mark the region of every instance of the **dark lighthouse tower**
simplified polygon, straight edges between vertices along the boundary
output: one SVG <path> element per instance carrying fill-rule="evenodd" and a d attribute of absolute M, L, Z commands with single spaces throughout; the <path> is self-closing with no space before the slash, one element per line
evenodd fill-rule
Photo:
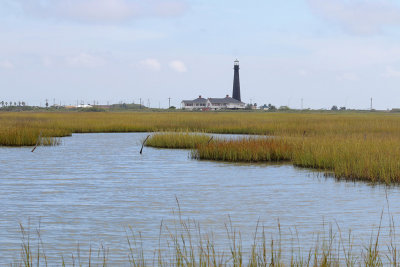
<path fill-rule="evenodd" d="M 233 89 L 232 98 L 237 100 L 240 101 L 241 101 L 240 88 L 239 70 L 239 61 L 236 59 L 234 62 L 234 74 L 233 85 Z"/>

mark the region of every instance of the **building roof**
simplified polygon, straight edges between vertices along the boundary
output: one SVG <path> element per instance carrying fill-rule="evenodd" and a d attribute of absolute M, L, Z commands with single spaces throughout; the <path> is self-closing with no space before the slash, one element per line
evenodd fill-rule
<path fill-rule="evenodd" d="M 192 100 L 182 100 L 182 103 L 186 104 L 184 105 L 191 104 L 206 104 L 208 100 L 212 105 L 215 104 L 225 104 L 223 105 L 230 104 L 243 104 L 244 106 L 244 103 L 238 100 L 231 97 L 227 96 L 224 98 L 209 98 L 207 99 L 203 98 L 200 96 L 199 98 Z"/>
<path fill-rule="evenodd" d="M 226 97 L 224 98 L 209 98 L 209 101 L 213 104 L 227 104 L 232 103 L 237 104 L 244 103 L 236 99 L 230 97 Z"/>
<path fill-rule="evenodd" d="M 207 101 L 207 99 L 199 97 L 199 98 L 192 100 L 182 100 L 182 102 L 187 103 L 192 103 L 205 104 Z"/>

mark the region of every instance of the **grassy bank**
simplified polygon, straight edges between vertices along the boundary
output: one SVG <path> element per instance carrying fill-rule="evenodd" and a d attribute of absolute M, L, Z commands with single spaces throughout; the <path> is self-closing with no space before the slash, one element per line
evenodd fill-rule
<path fill-rule="evenodd" d="M 293 144 L 282 138 L 242 138 L 237 140 L 217 140 L 208 144 L 202 144 L 196 147 L 197 149 L 192 151 L 192 157 L 198 159 L 217 160 L 235 162 L 272 162 L 287 161 L 291 160 L 293 152 Z"/>
<path fill-rule="evenodd" d="M 337 178 L 343 178 L 355 180 L 361 180 L 390 184 L 400 182 L 400 145 L 400 140 L 395 138 L 387 139 L 380 139 L 376 138 L 366 139 L 354 137 L 325 137 L 311 137 L 297 138 L 291 137 L 281 138 L 245 138 L 237 140 L 221 140 L 206 144 L 200 145 L 191 153 L 193 158 L 209 160 L 217 160 L 235 162 L 289 162 L 296 166 L 316 169 L 324 171 L 331 174 Z"/>
<path fill-rule="evenodd" d="M 186 132 L 187 133 L 159 133 L 151 135 L 147 141 L 145 146 L 160 148 L 186 149 L 193 149 L 197 147 L 202 144 L 207 144 L 211 139 L 211 137 L 207 135 L 190 133 Z"/>
<path fill-rule="evenodd" d="M 0 112 L 0 145 L 20 145 L 21 142 L 25 145 L 32 145 L 29 136 L 36 138 L 41 130 L 45 136 L 66 136 L 75 133 L 112 132 L 150 132 L 165 131 L 202 132 L 228 134 L 251 134 L 300 137 L 304 135 L 309 137 L 334 136 L 354 136 L 363 139 L 365 135 L 369 138 L 377 138 L 399 136 L 400 130 L 400 114 L 378 113 L 312 114 L 288 113 L 241 113 L 237 112 L 223 113 L 175 113 L 171 112 L 147 113 L 141 112 L 133 113 L 113 113 L 109 112 L 91 113 L 16 113 Z M 17 131 L 22 138 L 20 142 L 2 141 L 7 139 L 12 140 Z"/>
<path fill-rule="evenodd" d="M 400 147 L 397 145 L 400 144 L 400 140 L 398 136 L 384 137 L 359 138 L 359 137 L 350 136 L 348 137 L 326 137 L 317 139 L 309 138 L 297 143 L 292 156 L 292 161 L 295 165 L 303 167 L 319 169 L 331 172 L 336 178 L 345 178 L 357 180 L 364 180 L 374 182 L 379 182 L 388 184 L 400 182 Z"/>
<path fill-rule="evenodd" d="M 146 113 L 142 112 L 134 113 L 76 113 L 0 113 L 0 146 L 32 146 L 39 142 L 39 135 L 50 143 L 56 142 L 50 138 L 70 135 L 75 133 L 114 132 L 195 132 L 233 134 L 253 134 L 275 136 L 274 140 L 248 140 L 225 142 L 212 141 L 209 145 L 205 145 L 206 137 L 183 134 L 176 137 L 172 135 L 162 137 L 157 135 L 149 139 L 148 145 L 157 147 L 180 148 L 192 148 L 201 145 L 195 157 L 202 159 L 237 161 L 291 161 L 294 165 L 318 169 L 333 173 L 336 177 L 354 179 L 359 179 L 390 184 L 400 182 L 400 114 L 390 113 L 307 113 L 250 113 L 240 112 L 214 113 L 172 112 Z"/>

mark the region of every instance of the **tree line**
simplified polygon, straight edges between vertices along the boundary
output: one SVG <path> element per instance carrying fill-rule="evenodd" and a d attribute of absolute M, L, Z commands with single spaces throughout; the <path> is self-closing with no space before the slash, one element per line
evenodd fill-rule
<path fill-rule="evenodd" d="M 10 102 L 4 101 L 0 101 L 0 103 L 1 107 L 5 107 L 18 106 L 22 107 L 26 106 L 26 103 L 23 101 L 17 101 L 19 102 L 13 101 L 8 101 Z"/>

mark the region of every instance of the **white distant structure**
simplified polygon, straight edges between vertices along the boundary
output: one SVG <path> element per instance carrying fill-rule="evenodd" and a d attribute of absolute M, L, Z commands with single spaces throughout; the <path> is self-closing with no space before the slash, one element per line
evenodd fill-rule
<path fill-rule="evenodd" d="M 81 105 L 77 105 L 76 108 L 90 108 L 93 106 L 89 104 L 79 104 Z"/>
<path fill-rule="evenodd" d="M 189 110 L 211 110 L 232 109 L 244 109 L 245 107 L 245 103 L 230 97 L 227 94 L 225 98 L 204 98 L 203 99 L 201 95 L 196 99 L 192 100 L 182 100 L 181 105 L 182 109 Z"/>
<path fill-rule="evenodd" d="M 234 72 L 233 89 L 232 93 L 233 97 L 229 97 L 227 94 L 225 98 L 208 98 L 206 99 L 201 97 L 201 94 L 198 99 L 190 100 L 182 100 L 181 105 L 182 109 L 191 110 L 210 110 L 233 109 L 245 109 L 246 105 L 245 103 L 241 102 L 240 86 L 239 75 L 239 61 L 235 59 L 234 64 Z"/>

